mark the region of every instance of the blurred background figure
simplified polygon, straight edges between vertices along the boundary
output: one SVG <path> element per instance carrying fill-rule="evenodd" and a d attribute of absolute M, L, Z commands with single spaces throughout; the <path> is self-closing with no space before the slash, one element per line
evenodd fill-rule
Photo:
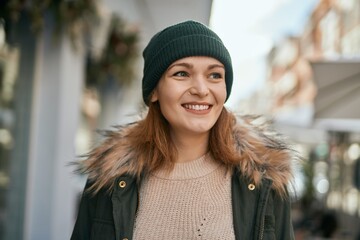
<path fill-rule="evenodd" d="M 273 120 L 274 127 L 286 135 L 304 158 L 303 164 L 298 167 L 293 191 L 293 219 L 299 239 L 316 239 L 322 237 L 316 227 L 320 225 L 321 216 L 331 213 L 328 218 L 332 226 L 329 231 L 333 234 L 326 239 L 358 239 L 360 220 L 360 109 L 360 0 L 256 0 L 252 1 L 238 0 L 136 0 L 132 1 L 114 0 L 67 1 L 63 0 L 44 1 L 6 0 L 0 2 L 0 239 L 64 240 L 70 237 L 80 193 L 85 180 L 73 174 L 69 163 L 98 143 L 100 139 L 96 131 L 137 119 L 136 112 L 143 107 L 140 92 L 142 62 L 140 52 L 153 34 L 166 26 L 185 20 L 192 19 L 208 25 L 221 36 L 232 55 L 234 70 L 234 81 L 232 94 L 226 104 L 232 111 L 247 114 L 259 114 Z"/>

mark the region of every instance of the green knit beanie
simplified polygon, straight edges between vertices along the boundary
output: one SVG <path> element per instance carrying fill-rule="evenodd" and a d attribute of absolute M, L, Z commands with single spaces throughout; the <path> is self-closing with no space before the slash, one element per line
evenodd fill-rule
<path fill-rule="evenodd" d="M 233 72 L 230 54 L 217 34 L 201 23 L 193 21 L 186 21 L 168 27 L 154 35 L 143 52 L 144 64 L 142 87 L 143 99 L 146 105 L 148 105 L 151 94 L 163 74 L 172 63 L 182 58 L 193 56 L 207 56 L 215 58 L 223 64 L 225 68 L 225 77 L 227 94 L 226 101 L 230 95 L 233 81 Z"/>

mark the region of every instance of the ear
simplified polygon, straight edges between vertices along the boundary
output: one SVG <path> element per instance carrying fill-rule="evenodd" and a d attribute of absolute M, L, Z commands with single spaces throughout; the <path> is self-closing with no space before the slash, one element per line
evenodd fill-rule
<path fill-rule="evenodd" d="M 155 88 L 151 95 L 151 99 L 150 100 L 151 102 L 155 102 L 158 101 L 158 97 L 157 88 Z"/>

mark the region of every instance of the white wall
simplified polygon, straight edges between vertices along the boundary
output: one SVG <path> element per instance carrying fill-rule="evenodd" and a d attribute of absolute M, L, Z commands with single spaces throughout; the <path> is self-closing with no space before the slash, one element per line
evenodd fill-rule
<path fill-rule="evenodd" d="M 60 37 L 58 44 L 53 41 L 52 25 L 46 27 L 38 42 L 36 61 L 35 90 L 33 102 L 33 114 L 30 138 L 30 150 L 27 186 L 24 240 L 58 240 L 69 239 L 74 223 L 75 207 L 77 190 L 73 182 L 75 177 L 68 164 L 75 159 L 75 137 L 80 111 L 80 99 L 82 92 L 84 68 L 84 55 L 83 50 L 73 51 L 71 43 L 68 37 Z"/>

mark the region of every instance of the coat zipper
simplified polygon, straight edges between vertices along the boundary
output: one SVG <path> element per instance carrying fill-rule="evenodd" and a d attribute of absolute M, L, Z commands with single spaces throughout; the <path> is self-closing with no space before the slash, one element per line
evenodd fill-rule
<path fill-rule="evenodd" d="M 259 240 L 263 240 L 264 236 L 265 218 L 265 212 L 264 212 L 261 217 L 262 217 L 261 222 L 260 229 Z M 267 190 L 266 199 L 268 199 L 269 195 L 269 193 L 270 187 L 268 186 Z M 264 211 L 266 210 L 265 208 Z M 266 206 L 265 207 L 266 209 Z"/>
<path fill-rule="evenodd" d="M 264 232 L 264 218 L 261 222 L 260 231 L 260 236 L 259 240 L 263 240 Z"/>

